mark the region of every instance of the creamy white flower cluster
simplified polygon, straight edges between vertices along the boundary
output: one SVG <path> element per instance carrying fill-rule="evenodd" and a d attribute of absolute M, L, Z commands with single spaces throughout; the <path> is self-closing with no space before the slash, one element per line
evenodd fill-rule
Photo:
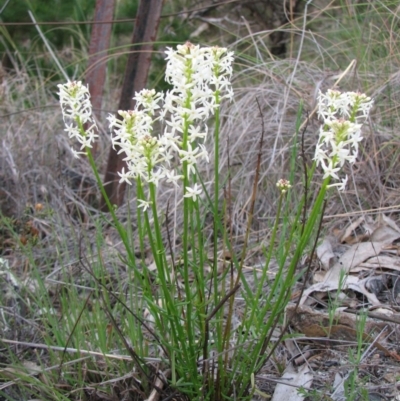
<path fill-rule="evenodd" d="M 110 114 L 108 118 L 110 127 L 114 132 L 112 139 L 112 143 L 113 147 L 119 149 L 117 153 L 125 153 L 126 157 L 124 158 L 127 164 L 127 172 L 124 168 L 119 174 L 121 178 L 120 182 L 124 181 L 131 185 L 131 180 L 135 179 L 139 177 L 145 182 L 152 182 L 157 185 L 160 179 L 167 177 L 175 178 L 164 165 L 169 163 L 170 155 L 168 151 L 170 144 L 165 138 L 153 136 L 153 127 L 155 120 L 154 115 L 156 110 L 160 108 L 159 104 L 162 100 L 162 95 L 153 90 L 143 90 L 135 95 L 136 105 L 135 110 L 125 111 L 119 111 L 120 118 Z"/>
<path fill-rule="evenodd" d="M 126 154 L 127 170 L 120 173 L 121 180 L 129 183 L 138 177 L 147 182 L 157 184 L 162 179 L 175 183 L 183 177 L 170 168 L 170 161 L 176 155 L 189 174 L 193 174 L 199 157 L 208 161 L 208 153 L 203 143 L 207 135 L 206 119 L 216 110 L 223 98 L 232 99 L 233 93 L 230 81 L 232 71 L 233 53 L 224 48 L 202 48 L 189 43 L 178 45 L 176 50 L 168 48 L 167 53 L 166 81 L 172 85 L 172 89 L 167 92 L 164 99 L 162 94 L 146 90 L 135 95 L 136 105 L 133 111 L 119 111 L 122 121 L 109 115 L 110 128 L 114 131 L 113 144 Z M 165 129 L 162 135 L 153 136 L 153 124 L 157 119 L 155 115 L 158 109 L 160 113 L 160 119 L 165 122 Z M 193 188 L 185 187 L 185 196 L 196 200 L 202 191 L 196 183 Z M 144 209 L 149 205 L 143 205 Z"/>
<path fill-rule="evenodd" d="M 292 186 L 288 180 L 286 179 L 279 179 L 277 183 L 276 182 L 276 187 L 280 190 L 282 194 L 285 194 Z"/>
<path fill-rule="evenodd" d="M 361 135 L 361 128 L 368 116 L 373 103 L 372 99 L 364 94 L 353 92 L 342 92 L 335 90 L 329 90 L 324 94 L 319 91 L 318 102 L 318 115 L 323 121 L 319 135 L 319 140 L 316 148 L 314 160 L 316 160 L 317 166 L 321 165 L 324 172 L 323 178 L 331 177 L 336 180 L 340 180 L 338 173 L 339 173 L 345 162 L 354 163 L 358 154 L 359 142 L 363 139 Z M 333 184 L 328 187 L 337 186 L 339 190 L 344 190 L 347 182 L 347 176 L 339 183 Z"/>
<path fill-rule="evenodd" d="M 207 135 L 206 119 L 220 106 L 221 99 L 232 99 L 233 93 L 230 81 L 232 74 L 233 53 L 224 48 L 214 47 L 199 47 L 188 42 L 183 45 L 178 45 L 176 50 L 168 48 L 167 53 L 166 81 L 173 86 L 165 95 L 151 90 L 143 90 L 135 95 L 136 105 L 133 111 L 118 111 L 120 119 L 113 115 L 108 116 L 110 128 L 113 132 L 112 144 L 119 153 L 125 153 L 127 169 L 120 172 L 120 181 L 130 183 L 138 178 L 145 182 L 158 184 L 161 179 L 175 183 L 182 178 L 182 174 L 178 174 L 170 166 L 171 159 L 178 158 L 188 183 L 189 176 L 195 172 L 195 167 L 199 158 L 208 159 L 208 153 L 203 143 Z M 70 138 L 76 138 L 81 145 L 81 150 L 91 146 L 97 135 L 93 132 L 97 128 L 93 119 L 89 91 L 81 82 L 69 82 L 58 87 L 63 116 Z M 202 190 L 196 183 L 193 188 L 186 186 L 184 196 L 191 198 L 195 201 Z M 154 124 L 158 119 L 162 120 L 166 127 L 163 134 L 156 136 L 153 132 Z M 75 156 L 85 152 L 74 152 Z M 144 201 L 142 207 L 149 207 Z M 90 122 L 89 128 L 83 126 Z"/>
<path fill-rule="evenodd" d="M 63 118 L 66 128 L 65 130 L 68 134 L 70 138 L 74 138 L 81 144 L 80 151 L 71 150 L 75 157 L 79 157 L 79 154 L 84 154 L 86 153 L 81 151 L 86 148 L 91 148 L 94 141 L 98 135 L 94 133 L 97 128 L 96 124 L 92 116 L 92 108 L 90 100 L 90 94 L 88 88 L 79 81 L 77 82 L 69 82 L 65 84 L 59 84 L 59 95 Z M 84 127 L 86 123 L 90 125 L 88 127 Z"/>

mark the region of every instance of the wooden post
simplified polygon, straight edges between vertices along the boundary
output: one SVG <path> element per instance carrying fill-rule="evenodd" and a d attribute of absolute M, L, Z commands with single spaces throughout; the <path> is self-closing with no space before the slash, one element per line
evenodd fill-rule
<path fill-rule="evenodd" d="M 142 0 L 138 9 L 128 61 L 126 66 L 121 96 L 118 108 L 120 110 L 127 110 L 135 108 L 133 99 L 134 93 L 140 91 L 146 86 L 153 48 L 153 43 L 156 39 L 158 27 L 162 10 L 163 0 Z M 122 205 L 124 198 L 126 183 L 119 183 L 118 172 L 127 165 L 123 160 L 124 154 L 117 154 L 118 149 L 110 148 L 107 167 L 104 180 L 105 189 L 111 203 L 118 206 Z M 107 211 L 107 206 L 103 198 L 100 210 Z"/>
<path fill-rule="evenodd" d="M 104 86 L 106 75 L 107 53 L 110 45 L 110 41 L 114 11 L 115 7 L 115 0 L 96 0 L 96 4 L 94 18 L 94 23 L 92 27 L 89 54 L 89 59 L 86 74 L 86 83 L 88 84 L 94 115 L 100 121 Z M 97 144 L 95 143 L 92 150 L 93 156 L 97 154 Z M 110 21 L 110 23 L 100 23 L 104 21 Z"/>

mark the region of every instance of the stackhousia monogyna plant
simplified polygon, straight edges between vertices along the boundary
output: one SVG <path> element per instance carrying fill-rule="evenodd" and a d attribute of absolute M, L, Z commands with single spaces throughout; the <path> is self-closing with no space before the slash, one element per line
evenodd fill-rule
<path fill-rule="evenodd" d="M 88 88 L 80 82 L 69 82 L 58 87 L 67 134 L 81 145 L 73 152 L 76 157 L 87 156 L 126 250 L 128 267 L 132 272 L 132 281 L 139 284 L 141 289 L 133 302 L 135 314 L 139 317 L 133 330 L 126 333 L 139 356 L 156 355 L 166 361 L 161 370 L 170 372 L 169 381 L 172 387 L 194 399 L 223 399 L 248 395 L 251 380 L 264 364 L 270 353 L 271 335 L 290 298 L 291 290 L 296 279 L 295 271 L 300 258 L 315 235 L 327 190 L 333 186 L 344 189 L 347 178 L 338 183 L 330 184 L 331 179 L 340 180 L 339 174 L 345 162 L 354 163 L 361 138 L 361 127 L 372 105 L 371 99 L 359 93 L 342 93 L 332 90 L 319 95 L 318 115 L 323 119 L 312 170 L 321 165 L 324 172 L 323 183 L 304 223 L 299 222 L 305 199 L 301 201 L 295 216 L 282 218 L 281 212 L 291 212 L 281 206 L 292 184 L 284 179 L 278 181 L 280 196 L 265 265 L 252 288 L 243 275 L 243 259 L 239 262 L 232 251 L 232 261 L 226 265 L 218 260 L 218 248 L 231 246 L 221 214 L 219 173 L 220 113 L 221 102 L 234 99 L 231 85 L 233 54 L 225 48 L 197 46 L 187 43 L 167 50 L 166 80 L 172 87 L 166 94 L 147 89 L 135 94 L 135 110 L 118 111 L 119 117 L 110 114 L 108 119 L 112 133 L 112 145 L 125 155 L 126 169 L 120 172 L 120 180 L 136 186 L 136 219 L 142 257 L 135 256 L 126 228 L 118 219 L 114 208 L 107 198 L 91 152 L 97 129 L 92 113 Z M 160 220 L 164 206 L 157 201 L 157 188 L 161 182 L 174 185 L 182 197 L 181 209 L 174 212 L 183 214 L 179 255 L 169 255 Z M 198 159 L 209 160 L 205 144 L 211 117 L 214 121 L 214 194 L 209 194 L 197 172 Z M 208 244 L 203 233 L 205 216 L 211 210 L 213 217 L 213 244 Z M 233 319 L 235 296 L 241 283 L 243 310 L 240 321 Z M 278 270 L 266 294 L 267 272 L 272 256 L 277 257 Z M 144 250 L 149 245 L 156 270 L 149 269 Z M 282 238 L 276 238 L 279 224 L 284 224 Z M 278 257 L 272 252 L 275 245 L 279 247 Z M 213 248 L 213 258 L 208 257 L 208 248 Z M 152 342 L 153 346 L 143 346 L 143 341 Z M 156 127 L 164 127 L 161 133 L 155 132 Z M 140 369 L 147 370 L 144 362 Z M 289 248 L 288 243 L 297 242 Z"/>

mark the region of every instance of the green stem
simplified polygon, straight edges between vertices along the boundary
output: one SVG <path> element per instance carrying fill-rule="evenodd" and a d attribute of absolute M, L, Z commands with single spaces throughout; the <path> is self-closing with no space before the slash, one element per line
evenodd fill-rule
<path fill-rule="evenodd" d="M 214 275 L 213 279 L 214 283 L 214 300 L 216 306 L 218 303 L 218 282 L 217 278 L 218 268 L 218 244 L 219 222 L 220 221 L 219 216 L 219 140 L 220 122 L 219 99 L 218 94 L 216 94 L 216 103 L 218 106 L 215 111 L 215 121 L 214 144 L 214 209 L 213 218 L 214 216 L 213 225 L 213 271 Z"/>
<path fill-rule="evenodd" d="M 128 236 L 125 229 L 119 221 L 116 215 L 115 210 L 108 197 L 99 174 L 92 154 L 90 148 L 86 148 L 86 153 L 91 167 L 95 175 L 96 180 L 99 187 L 102 195 L 106 203 L 116 228 L 120 236 L 128 255 L 129 260 L 132 264 L 132 266 L 136 268 L 136 258 L 132 249 L 130 245 Z"/>
<path fill-rule="evenodd" d="M 183 275 L 185 291 L 185 304 L 186 312 L 184 317 L 185 319 L 185 324 L 186 334 L 183 338 L 187 339 L 188 343 L 187 347 L 189 356 L 186 360 L 190 365 L 188 368 L 195 376 L 197 371 L 196 354 L 196 348 L 194 344 L 194 332 L 192 318 L 193 309 L 191 288 L 190 287 L 189 262 L 189 258 L 190 230 L 189 226 L 191 205 L 192 199 L 184 197 L 183 202 L 183 237 L 182 241 L 183 247 Z M 187 151 L 188 147 L 189 133 L 189 129 L 190 123 L 185 116 L 182 145 L 183 150 Z M 182 166 L 184 191 L 190 186 L 190 180 L 188 166 L 188 162 L 184 161 Z M 190 95 L 187 100 L 190 106 Z M 192 377 L 191 380 L 197 380 L 196 377 Z M 196 246 L 193 242 L 192 247 Z"/>
<path fill-rule="evenodd" d="M 272 327 L 275 319 L 284 309 L 290 298 L 296 268 L 300 259 L 303 254 L 306 247 L 315 228 L 315 225 L 322 209 L 328 185 L 330 181 L 330 176 L 324 180 L 308 220 L 305 226 L 305 228 L 290 264 L 283 283 L 282 284 L 282 289 L 275 301 L 270 316 L 265 325 L 265 329 L 263 335 L 267 335 L 268 331 L 268 328 Z M 266 348 L 269 344 L 264 343 L 258 355 L 256 365 L 257 367 L 261 365 L 265 357 Z M 273 287 L 276 287 L 275 282 Z M 265 308 L 270 306 L 265 305 Z"/>

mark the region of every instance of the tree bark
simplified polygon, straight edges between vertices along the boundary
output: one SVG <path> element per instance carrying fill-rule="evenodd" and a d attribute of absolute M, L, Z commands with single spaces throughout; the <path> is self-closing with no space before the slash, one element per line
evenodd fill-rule
<path fill-rule="evenodd" d="M 89 54 L 89 60 L 86 75 L 86 83 L 88 84 L 94 115 L 100 121 L 104 86 L 106 75 L 107 54 L 110 44 L 111 33 L 112 27 L 112 23 L 94 23 L 92 27 Z M 96 5 L 95 9 L 94 22 L 112 21 L 115 7 L 115 0 L 96 0 Z M 92 150 L 93 156 L 97 154 L 97 143 L 95 143 Z"/>
<path fill-rule="evenodd" d="M 156 39 L 158 27 L 162 10 L 163 0 L 142 0 L 138 9 L 128 61 L 126 67 L 121 95 L 118 110 L 128 110 L 134 108 L 134 93 L 140 91 L 146 86 L 153 48 L 153 43 Z M 122 205 L 124 198 L 126 183 L 119 183 L 119 179 L 118 172 L 122 170 L 126 165 L 123 154 L 118 154 L 118 149 L 110 148 L 107 167 L 104 182 L 105 189 L 111 203 L 118 206 Z M 103 211 L 107 211 L 107 206 L 103 198 L 101 208 Z"/>

